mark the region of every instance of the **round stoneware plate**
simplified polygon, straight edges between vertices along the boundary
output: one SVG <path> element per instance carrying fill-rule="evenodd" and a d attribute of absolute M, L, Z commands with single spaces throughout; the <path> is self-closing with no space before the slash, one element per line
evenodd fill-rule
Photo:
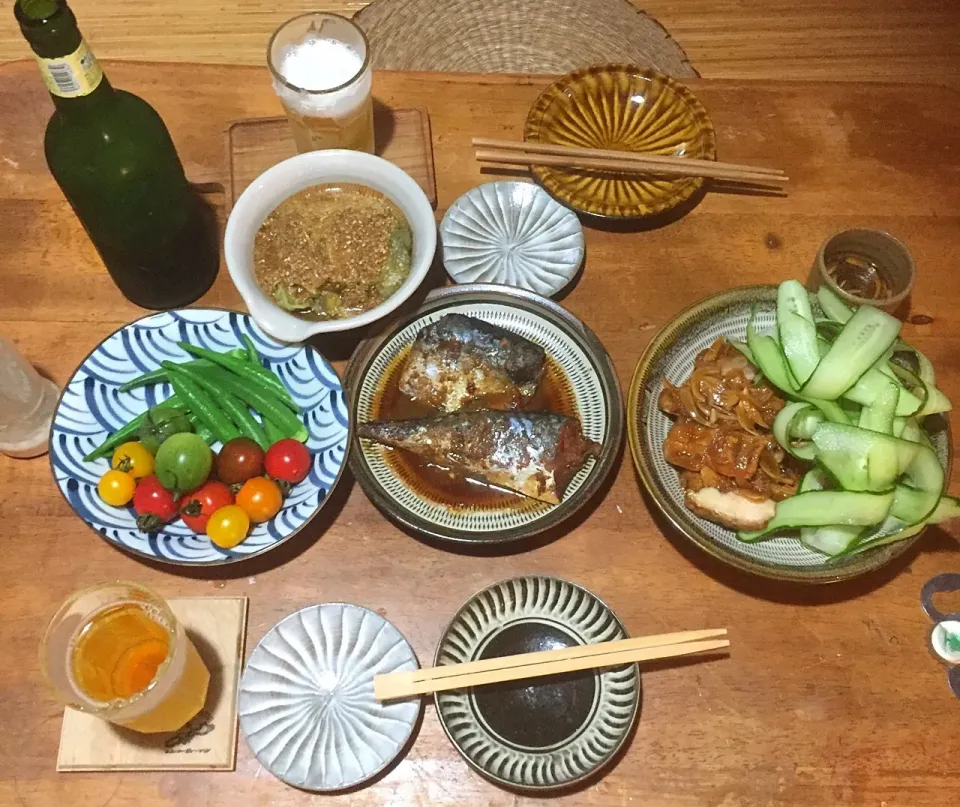
<path fill-rule="evenodd" d="M 345 603 L 328 603 L 307 607 L 285 618 L 266 634 L 250 656 L 239 687 L 238 706 L 240 726 L 247 742 L 261 764 L 284 783 L 313 791 L 334 791 L 356 786 L 378 774 L 400 754 L 413 732 L 422 708 L 422 697 L 381 703 L 373 696 L 375 675 L 418 669 L 419 665 L 410 644 L 388 620 L 365 608 Z"/>
<path fill-rule="evenodd" d="M 55 482 L 75 513 L 109 542 L 137 556 L 175 565 L 218 565 L 242 560 L 268 551 L 301 529 L 321 508 L 342 474 L 350 433 L 346 403 L 338 376 L 328 362 L 311 347 L 281 344 L 265 334 L 246 314 L 216 309 L 194 308 L 148 315 L 109 335 L 86 357 L 65 386 L 52 423 L 49 455 Z M 309 435 L 307 443 L 313 462 L 307 479 L 293 487 L 277 517 L 254 526 L 246 540 L 229 550 L 216 547 L 205 535 L 194 535 L 180 519 L 149 535 L 138 531 L 132 509 L 105 506 L 97 492 L 97 481 L 109 467 L 109 457 L 85 463 L 82 458 L 125 423 L 171 395 L 169 384 L 156 384 L 122 393 L 117 389 L 126 382 L 158 368 L 164 359 L 178 363 L 192 358 L 175 344 L 180 340 L 220 352 L 241 347 L 244 334 L 253 340 L 266 366 L 280 377 L 301 409 Z"/>
<path fill-rule="evenodd" d="M 449 275 L 457 283 L 493 283 L 521 288 L 546 296 L 556 294 L 574 278 L 582 263 L 584 254 L 584 239 L 582 226 L 574 213 L 557 202 L 540 187 L 529 182 L 513 181 L 497 181 L 474 187 L 455 201 L 446 212 L 440 225 L 444 264 Z"/>
<path fill-rule="evenodd" d="M 555 145 L 638 152 L 712 160 L 716 158 L 716 140 L 713 125 L 704 107 L 687 87 L 670 77 L 637 65 L 615 64 L 583 68 L 560 78 L 543 91 L 527 115 L 523 139 Z M 607 218 L 628 219 L 662 214 L 689 200 L 705 184 L 702 177 L 661 178 L 624 175 L 608 172 L 534 165 L 531 169 L 536 181 L 563 204 L 585 213 Z"/>
<path fill-rule="evenodd" d="M 588 459 L 569 484 L 559 506 L 511 494 L 490 502 L 464 503 L 445 498 L 428 487 L 413 483 L 391 463 L 395 451 L 372 442 L 355 438 L 350 457 L 351 469 L 364 491 L 387 516 L 408 527 L 437 538 L 466 543 L 503 542 L 525 538 L 559 524 L 584 505 L 598 489 L 613 467 L 623 430 L 622 398 L 612 360 L 594 334 L 562 307 L 531 292 L 493 285 L 470 285 L 442 289 L 430 295 L 424 305 L 357 349 L 347 370 L 346 379 L 352 423 L 363 423 L 378 418 L 378 402 L 393 373 L 402 366 L 408 351 L 421 329 L 449 313 L 461 313 L 489 322 L 520 335 L 543 347 L 548 357 L 548 371 L 562 390 L 565 402 L 580 421 L 585 435 L 603 446 L 599 459 Z"/>
<path fill-rule="evenodd" d="M 678 471 L 664 460 L 662 447 L 673 421 L 657 405 L 664 378 L 677 385 L 690 376 L 695 356 L 721 336 L 744 341 L 751 312 L 756 307 L 758 329 L 771 330 L 775 324 L 776 286 L 739 287 L 711 296 L 680 313 L 656 334 L 641 358 L 631 384 L 627 409 L 628 441 L 641 480 L 657 506 L 680 533 L 712 555 L 744 571 L 775 579 L 815 583 L 835 582 L 875 570 L 907 550 L 919 536 L 849 557 L 832 560 L 803 546 L 797 538 L 784 536 L 751 543 L 739 542 L 734 532 L 697 516 L 686 508 Z M 950 475 L 951 445 L 948 421 L 932 416 L 925 424 L 936 452 Z"/>
<path fill-rule="evenodd" d="M 512 789 L 539 790 L 565 787 L 583 780 L 608 764 L 626 740 L 637 717 L 641 699 L 641 681 L 637 664 L 437 693 L 435 697 L 437 713 L 447 735 L 470 765 L 483 775 Z M 529 576 L 504 580 L 476 594 L 458 611 L 441 638 L 434 664 L 453 664 L 514 654 L 562 648 L 627 638 L 626 630 L 610 609 L 592 593 L 573 583 L 551 577 Z"/>

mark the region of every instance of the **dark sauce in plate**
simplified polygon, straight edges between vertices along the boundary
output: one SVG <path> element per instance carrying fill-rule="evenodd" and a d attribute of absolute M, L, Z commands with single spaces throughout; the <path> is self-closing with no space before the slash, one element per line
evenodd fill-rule
<path fill-rule="evenodd" d="M 551 505 L 474 480 L 427 462 L 408 452 L 381 446 L 386 463 L 397 477 L 408 487 L 431 502 L 454 509 L 475 510 L 496 510 L 511 509 L 524 511 L 550 508 Z M 410 348 L 399 353 L 388 366 L 374 396 L 371 409 L 371 419 L 402 419 L 423 417 L 437 414 L 436 410 L 412 400 L 399 389 L 399 382 Z M 555 413 L 578 417 L 576 402 L 570 383 L 560 367 L 547 356 L 543 377 L 535 395 L 523 406 L 523 411 Z M 488 398 L 479 406 L 483 408 L 505 408 L 506 402 Z"/>

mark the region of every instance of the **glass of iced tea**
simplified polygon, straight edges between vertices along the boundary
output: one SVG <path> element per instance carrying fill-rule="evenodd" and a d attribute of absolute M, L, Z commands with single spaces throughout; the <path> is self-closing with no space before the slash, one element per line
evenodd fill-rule
<path fill-rule="evenodd" d="M 149 733 L 173 731 L 182 727 L 201 710 L 206 700 L 210 673 L 166 602 L 151 590 L 134 583 L 120 582 L 99 585 L 74 593 L 60 608 L 45 632 L 40 649 L 41 668 L 51 686 L 65 704 L 138 732 Z"/>
<path fill-rule="evenodd" d="M 350 20 L 336 14 L 312 12 L 292 18 L 278 28 L 271 38 L 268 47 L 268 64 L 273 77 L 273 84 L 291 124 L 297 149 L 300 153 L 327 148 L 343 148 L 374 153 L 373 109 L 368 45 L 363 31 Z"/>

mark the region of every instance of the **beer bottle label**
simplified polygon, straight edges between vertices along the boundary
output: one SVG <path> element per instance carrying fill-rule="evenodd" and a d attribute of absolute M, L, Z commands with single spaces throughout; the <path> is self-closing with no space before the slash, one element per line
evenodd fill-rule
<path fill-rule="evenodd" d="M 36 57 L 44 83 L 51 94 L 61 97 L 70 98 L 88 95 L 96 89 L 103 77 L 103 72 L 96 58 L 85 42 L 81 40 L 79 47 L 71 54 L 51 59 L 38 56 Z"/>

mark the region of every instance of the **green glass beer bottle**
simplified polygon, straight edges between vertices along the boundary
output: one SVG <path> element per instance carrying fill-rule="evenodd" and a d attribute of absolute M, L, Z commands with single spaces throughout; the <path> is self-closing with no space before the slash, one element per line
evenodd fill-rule
<path fill-rule="evenodd" d="M 32 49 L 56 108 L 45 130 L 45 155 L 51 172 L 92 240 L 116 285 L 129 300 L 148 309 L 168 309 L 192 303 L 211 286 L 219 266 L 219 240 L 215 215 L 188 182 L 168 130 L 157 112 L 138 96 L 112 87 L 80 34 L 75 17 L 65 0 L 16 0 L 15 16 Z"/>

